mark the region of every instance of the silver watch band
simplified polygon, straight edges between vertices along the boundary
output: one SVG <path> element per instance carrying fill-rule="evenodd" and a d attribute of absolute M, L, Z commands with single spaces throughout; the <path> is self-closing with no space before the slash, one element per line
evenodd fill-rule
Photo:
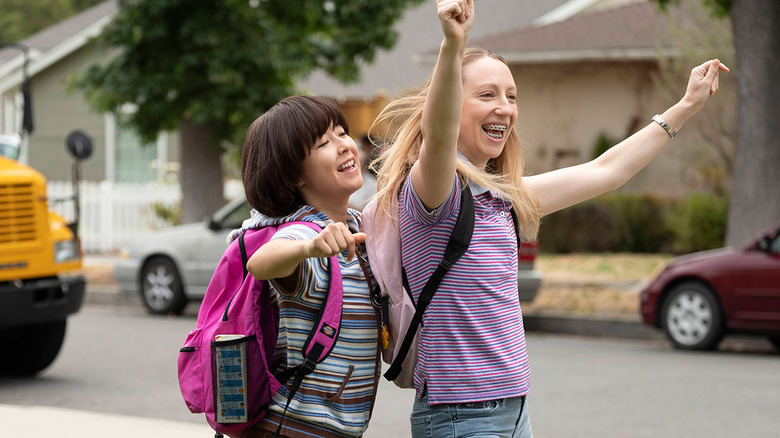
<path fill-rule="evenodd" d="M 672 129 L 670 125 L 661 118 L 660 115 L 657 114 L 652 117 L 652 121 L 656 122 L 657 123 L 669 134 L 671 138 L 674 138 L 677 134 L 677 132 L 673 129 Z"/>

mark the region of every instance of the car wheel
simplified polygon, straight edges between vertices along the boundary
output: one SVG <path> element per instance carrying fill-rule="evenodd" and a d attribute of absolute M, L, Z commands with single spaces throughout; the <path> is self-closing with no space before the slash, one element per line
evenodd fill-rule
<path fill-rule="evenodd" d="M 664 302 L 663 311 L 663 324 L 665 333 L 675 347 L 688 350 L 710 350 L 715 348 L 722 339 L 725 333 L 722 312 L 717 298 L 708 286 L 700 282 L 687 282 L 675 286 L 670 292 Z"/>
<path fill-rule="evenodd" d="M 184 292 L 180 275 L 173 261 L 166 257 L 153 257 L 144 264 L 141 275 L 141 298 L 146 308 L 151 312 L 157 314 L 181 314 L 187 302 Z"/>
<path fill-rule="evenodd" d="M 54 322 L 9 328 L 0 332 L 0 357 L 9 359 L 0 362 L 0 373 L 15 375 L 31 376 L 47 368 L 57 356 L 63 343 L 66 330 L 66 319 Z"/>

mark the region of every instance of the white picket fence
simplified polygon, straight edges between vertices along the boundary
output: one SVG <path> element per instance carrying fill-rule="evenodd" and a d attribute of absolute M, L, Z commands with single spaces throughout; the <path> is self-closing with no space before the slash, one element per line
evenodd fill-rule
<path fill-rule="evenodd" d="M 80 184 L 80 211 L 81 215 L 79 229 L 83 250 L 88 253 L 109 253 L 118 251 L 122 246 L 140 234 L 153 230 L 171 226 L 154 214 L 154 204 L 159 203 L 169 206 L 175 206 L 180 202 L 181 196 L 180 186 L 176 183 L 114 183 L 109 181 L 93 182 L 83 180 Z M 64 199 L 73 197 L 73 186 L 71 182 L 63 181 L 49 181 L 47 187 L 50 208 L 70 221 L 75 218 L 75 202 Z"/>

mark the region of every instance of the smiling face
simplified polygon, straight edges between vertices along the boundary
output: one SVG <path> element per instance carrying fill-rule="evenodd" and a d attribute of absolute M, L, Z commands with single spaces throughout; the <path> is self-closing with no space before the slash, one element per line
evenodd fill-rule
<path fill-rule="evenodd" d="M 343 127 L 331 125 L 321 137 L 317 138 L 303 161 L 303 171 L 300 184 L 298 188 L 306 204 L 311 205 L 323 211 L 330 210 L 332 206 L 344 205 L 344 212 L 350 195 L 362 187 L 363 181 L 360 167 L 358 147 L 355 142 L 347 133 Z"/>
<path fill-rule="evenodd" d="M 476 166 L 483 168 L 489 160 L 497 157 L 501 154 L 518 115 L 516 100 L 517 89 L 511 71 L 502 61 L 488 57 L 482 57 L 463 66 L 463 100 L 458 143 L 458 149 Z"/>

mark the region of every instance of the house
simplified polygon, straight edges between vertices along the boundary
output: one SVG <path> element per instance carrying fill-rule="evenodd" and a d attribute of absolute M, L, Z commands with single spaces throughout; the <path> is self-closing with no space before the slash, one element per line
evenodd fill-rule
<path fill-rule="evenodd" d="M 68 90 L 68 77 L 83 70 L 90 64 L 103 61 L 107 55 L 101 50 L 95 50 L 90 39 L 98 34 L 114 15 L 118 6 L 117 0 L 110 0 L 99 4 L 21 41 L 29 50 L 28 74 L 31 78 L 35 131 L 26 140 L 20 160 L 38 169 L 51 180 L 70 180 L 69 158 L 65 152 L 64 139 L 73 128 L 83 130 L 93 139 L 95 153 L 82 167 L 83 180 L 121 182 L 145 182 L 163 179 L 176 172 L 179 151 L 178 137 L 175 132 L 161 134 L 155 145 L 142 145 L 137 135 L 117 122 L 115 114 L 96 114 L 87 104 L 82 93 Z M 345 86 L 317 72 L 299 86 L 302 91 L 337 99 L 344 110 L 356 139 L 365 132 L 388 98 L 425 81 L 432 65 L 420 65 L 413 60 L 415 54 L 438 47 L 441 33 L 432 4 L 425 3 L 407 11 L 398 25 L 399 39 L 394 49 L 376 54 L 375 64 L 364 66 L 361 83 Z M 502 0 L 481 0 L 480 7 L 483 11 L 482 26 L 472 32 L 477 36 L 524 26 L 558 6 L 566 4 L 567 0 L 532 0 L 520 2 L 509 2 Z M 0 50 L 0 132 L 18 132 L 21 124 L 21 105 L 20 88 L 24 58 L 21 52 L 8 48 Z"/>
<path fill-rule="evenodd" d="M 648 122 L 652 115 L 666 108 L 650 75 L 657 70 L 659 57 L 676 55 L 676 47 L 666 31 L 670 20 L 646 0 L 479 0 L 476 23 L 470 35 L 470 43 L 492 49 L 508 59 L 518 86 L 519 128 L 526 147 L 527 167 L 532 174 L 590 160 L 595 140 L 601 133 L 619 140 Z M 115 15 L 118 1 L 108 0 L 21 41 L 29 48 L 27 71 L 31 78 L 35 129 L 26 141 L 20 160 L 40 170 L 51 181 L 69 181 L 70 161 L 63 143 L 72 129 L 82 129 L 92 138 L 95 152 L 81 167 L 83 180 L 113 183 L 142 183 L 176 178 L 179 149 L 177 132 L 162 133 L 154 145 L 142 145 L 137 135 L 116 120 L 134 110 L 130 106 L 120 115 L 94 113 L 81 92 L 68 92 L 68 77 L 111 55 L 95 49 L 92 40 Z M 298 85 L 303 92 L 335 98 L 346 112 L 354 137 L 361 137 L 388 99 L 424 83 L 430 73 L 442 36 L 431 1 L 407 10 L 397 25 L 400 37 L 392 50 L 378 52 L 372 65 L 364 65 L 361 82 L 344 86 L 317 71 Z M 18 132 L 21 121 L 20 85 L 25 58 L 19 51 L 7 48 L 0 50 L 0 132 Z M 684 169 L 682 156 L 673 150 L 665 153 L 626 186 L 627 190 L 673 195 L 686 192 L 679 176 Z M 686 143 L 686 133 L 684 129 L 674 144 Z M 685 84 L 673 84 L 682 93 Z"/>
<path fill-rule="evenodd" d="M 689 2 L 682 7 L 670 7 L 667 14 L 660 11 L 656 4 L 640 0 L 594 2 L 568 17 L 471 40 L 471 44 L 490 48 L 503 56 L 509 63 L 518 87 L 519 129 L 525 146 L 527 170 L 533 174 L 588 161 L 595 156 L 594 146 L 601 135 L 618 142 L 648 124 L 653 114 L 664 112 L 672 104 L 665 94 L 671 93 L 676 101 L 684 95 L 687 77 L 679 82 L 658 84 L 653 76 L 659 71 L 659 59 L 678 56 L 680 47 L 675 28 L 689 26 L 700 4 Z M 695 119 L 685 126 L 669 147 L 620 190 L 668 196 L 682 196 L 698 188 L 690 171 L 692 155 L 702 154 L 695 142 L 699 140 L 691 126 Z M 721 79 L 721 90 L 716 100 L 725 113 L 734 117 L 734 82 L 728 77 Z"/>
<path fill-rule="evenodd" d="M 419 55 L 438 49 L 442 39 L 441 29 L 433 2 L 427 1 L 406 11 L 396 26 L 399 33 L 396 45 L 389 51 L 378 52 L 372 65 L 362 65 L 361 79 L 358 83 L 345 85 L 333 80 L 321 72 L 315 72 L 299 85 L 302 90 L 315 94 L 337 99 L 348 118 L 352 130 L 358 137 L 365 132 L 389 99 L 417 86 L 422 86 L 430 75 L 435 59 L 420 60 Z M 493 0 L 479 0 L 477 7 L 477 21 L 470 32 L 470 38 L 478 38 L 531 25 L 537 20 L 551 20 L 560 15 L 560 9 L 577 11 L 596 0 L 525 0 L 521 1 Z"/>
<path fill-rule="evenodd" d="M 92 49 L 93 43 L 89 40 L 98 34 L 111 19 L 117 8 L 117 1 L 111 0 L 99 4 L 33 35 L 20 42 L 29 48 L 27 71 L 31 81 L 34 130 L 25 140 L 20 161 L 32 165 L 52 181 L 71 179 L 70 159 L 65 150 L 65 137 L 73 130 L 78 129 L 88 134 L 93 142 L 94 152 L 92 157 L 82 165 L 82 178 L 87 181 L 142 182 L 164 179 L 178 155 L 176 134 L 163 133 L 154 145 L 143 147 L 135 133 L 119 124 L 113 114 L 98 114 L 89 107 L 82 93 L 68 90 L 68 77 L 105 58 L 105 53 Z M 18 50 L 7 48 L 0 51 L 0 132 L 18 132 L 21 125 L 21 99 L 19 90 L 25 56 Z"/>
<path fill-rule="evenodd" d="M 686 82 L 671 83 L 663 90 L 659 89 L 655 76 L 659 71 L 661 59 L 679 56 L 680 44 L 674 27 L 691 25 L 691 13 L 702 10 L 699 0 L 683 2 L 683 7 L 671 6 L 666 14 L 648 0 L 572 0 L 565 2 L 516 2 L 480 0 L 475 24 L 471 31 L 469 44 L 488 48 L 503 56 L 509 64 L 518 87 L 519 128 L 525 147 L 527 172 L 534 174 L 584 162 L 593 158 L 598 140 L 603 137 L 614 142 L 620 141 L 650 122 L 651 117 L 669 107 L 668 92 L 682 98 Z M 375 64 L 365 67 L 363 80 L 359 84 L 341 85 L 315 73 L 301 85 L 314 93 L 337 98 L 346 111 L 362 108 L 359 129 L 367 127 L 389 98 L 425 82 L 436 60 L 441 34 L 439 24 L 431 19 L 431 5 L 425 4 L 407 14 L 398 26 L 402 33 L 393 52 L 379 55 Z M 691 129 L 683 129 L 671 146 L 620 190 L 670 196 L 682 196 L 701 187 L 692 173 L 690 162 L 693 156 L 702 156 L 700 140 Z M 734 82 L 721 79 L 720 106 L 733 108 L 727 115 L 734 116 Z M 410 54 L 416 62 L 408 62 Z"/>

